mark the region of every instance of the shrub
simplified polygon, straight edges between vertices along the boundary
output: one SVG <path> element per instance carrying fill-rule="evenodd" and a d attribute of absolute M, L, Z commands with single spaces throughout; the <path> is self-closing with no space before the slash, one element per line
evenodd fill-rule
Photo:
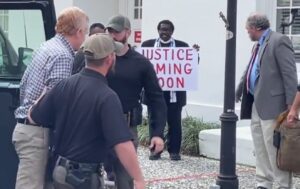
<path fill-rule="evenodd" d="M 182 144 L 181 151 L 183 154 L 192 155 L 196 156 L 199 155 L 199 140 L 198 136 L 200 131 L 203 130 L 208 129 L 221 128 L 219 127 L 221 126 L 216 123 L 209 123 L 205 122 L 201 119 L 195 117 L 189 116 L 188 116 L 182 119 Z M 143 118 L 142 126 L 138 126 L 138 139 L 140 144 L 145 146 L 149 145 L 149 133 L 148 120 L 145 118 Z M 165 136 L 167 131 L 167 130 L 167 126 L 165 130 Z"/>
<path fill-rule="evenodd" d="M 181 151 L 183 154 L 192 155 L 199 155 L 199 133 L 201 130 L 210 129 L 221 128 L 219 127 L 221 126 L 216 123 L 214 123 L 204 122 L 202 119 L 193 117 L 192 116 L 188 116 L 182 120 L 182 142 Z"/>
<path fill-rule="evenodd" d="M 144 117 L 141 125 L 137 127 L 138 133 L 138 140 L 140 145 L 147 146 L 149 145 L 149 131 L 148 120 L 145 118 Z"/>

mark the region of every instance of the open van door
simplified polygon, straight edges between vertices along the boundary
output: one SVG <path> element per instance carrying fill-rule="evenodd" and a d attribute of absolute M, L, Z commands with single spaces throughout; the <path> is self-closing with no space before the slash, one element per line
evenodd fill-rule
<path fill-rule="evenodd" d="M 55 35 L 54 27 L 55 27 L 56 18 L 53 0 L 0 0 L 0 189 L 14 189 L 18 163 L 18 159 L 11 141 L 13 132 L 16 122 L 14 116 L 14 112 L 19 104 L 19 83 L 26 68 L 31 62 L 32 55 L 33 51 L 39 47 L 41 43 L 49 39 Z"/>

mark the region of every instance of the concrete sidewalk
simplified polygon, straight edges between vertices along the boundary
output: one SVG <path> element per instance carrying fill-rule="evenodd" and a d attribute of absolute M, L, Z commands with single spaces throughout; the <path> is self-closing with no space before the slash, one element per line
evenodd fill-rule
<path fill-rule="evenodd" d="M 210 185 L 214 185 L 218 174 L 219 166 L 219 161 L 214 160 L 200 157 L 196 157 L 182 156 L 182 161 L 170 161 L 169 157 L 167 152 L 163 152 L 161 160 L 153 161 L 148 160 L 149 151 L 145 147 L 140 146 L 138 150 L 139 161 L 140 161 L 147 184 L 148 189 L 208 189 Z M 251 189 L 255 187 L 255 168 L 253 167 L 237 165 L 237 174 L 238 176 L 240 189 Z M 295 188 L 300 189 L 300 178 L 294 178 Z"/>

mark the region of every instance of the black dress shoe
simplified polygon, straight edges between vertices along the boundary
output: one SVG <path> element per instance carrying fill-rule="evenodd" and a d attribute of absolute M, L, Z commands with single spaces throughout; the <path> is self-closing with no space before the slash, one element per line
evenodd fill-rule
<path fill-rule="evenodd" d="M 157 160 L 161 159 L 161 153 L 157 153 L 151 152 L 149 158 L 149 160 Z"/>
<path fill-rule="evenodd" d="M 260 186 L 258 187 L 256 188 L 258 189 L 267 189 L 267 188 Z"/>
<path fill-rule="evenodd" d="M 170 153 L 170 159 L 174 161 L 176 161 L 181 160 L 181 158 L 180 154 L 176 153 Z"/>

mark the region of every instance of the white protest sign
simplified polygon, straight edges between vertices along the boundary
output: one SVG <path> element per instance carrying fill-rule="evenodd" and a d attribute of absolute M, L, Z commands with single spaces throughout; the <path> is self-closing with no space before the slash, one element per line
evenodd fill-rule
<path fill-rule="evenodd" d="M 198 63 L 198 54 L 196 50 L 192 48 L 186 47 L 172 47 L 168 48 L 148 47 L 143 47 L 141 48 L 137 48 L 136 51 L 145 56 L 153 65 L 158 78 L 158 82 L 164 91 L 188 91 L 197 90 L 198 86 L 198 71 L 197 67 Z"/>

